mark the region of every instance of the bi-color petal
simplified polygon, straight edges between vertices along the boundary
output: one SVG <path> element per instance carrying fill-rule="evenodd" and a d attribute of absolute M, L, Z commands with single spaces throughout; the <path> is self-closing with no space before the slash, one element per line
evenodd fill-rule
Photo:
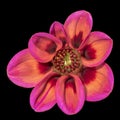
<path fill-rule="evenodd" d="M 64 29 L 64 26 L 60 23 L 56 21 L 56 22 L 53 23 L 50 28 L 50 34 L 54 35 L 55 36 L 62 41 L 64 47 L 65 43 L 66 45 L 67 40 L 66 37 L 67 39 L 66 33 Z"/>
<path fill-rule="evenodd" d="M 81 57 L 83 65 L 90 67 L 94 67 L 99 65 L 104 62 L 109 55 L 112 49 L 113 43 L 112 39 L 107 35 L 105 33 L 99 32 L 92 32 L 89 36 L 86 42 L 86 44 L 83 49 L 83 53 L 82 57 L 83 55 L 82 59 Z"/>
<path fill-rule="evenodd" d="M 86 45 L 90 44 L 95 41 L 97 40 L 106 39 L 111 39 L 108 35 L 103 32 L 99 31 L 94 31 L 90 33 L 89 36 L 86 41 Z"/>
<path fill-rule="evenodd" d="M 29 52 L 29 50 L 27 49 L 25 49 L 19 52 L 12 58 L 8 64 L 7 69 L 7 74 L 10 80 L 15 84 L 19 86 L 28 88 L 33 87 L 39 82 L 40 82 L 43 77 L 47 74 L 48 74 L 51 69 L 51 64 L 49 63 L 38 63 L 38 61 L 37 61 L 33 58 Z"/>
<path fill-rule="evenodd" d="M 90 13 L 84 10 L 80 10 L 82 11 L 78 11 L 73 13 L 69 16 L 68 17 L 66 21 L 65 22 L 64 27 L 68 36 L 69 40 L 69 45 L 74 48 L 79 48 L 80 50 L 80 48 L 85 41 L 90 32 L 92 28 L 92 17 Z"/>
<path fill-rule="evenodd" d="M 83 82 L 85 86 L 86 90 L 86 100 L 89 101 L 99 101 L 104 99 L 109 96 L 110 93 L 112 92 L 114 84 L 114 79 L 113 74 L 111 68 L 106 64 L 104 64 L 96 68 L 85 68 L 82 75 L 83 79 Z"/>
<path fill-rule="evenodd" d="M 32 91 L 30 97 L 30 104 L 34 111 L 35 110 L 37 112 L 41 112 L 46 111 L 52 108 L 56 103 L 55 92 L 55 88 L 56 82 L 58 78 L 58 76 L 52 73 L 47 76 L 36 86 L 35 87 Z"/>
<path fill-rule="evenodd" d="M 57 103 L 61 110 L 66 114 L 71 115 L 75 114 L 81 110 L 83 106 L 85 98 L 85 94 L 84 87 L 81 81 L 78 76 L 72 75 L 70 76 L 63 76 L 59 78 L 56 84 L 56 95 Z"/>
<path fill-rule="evenodd" d="M 59 50 L 62 46 L 62 42 L 58 39 L 52 35 L 47 33 L 43 33 L 39 32 L 41 33 L 37 33 L 32 36 L 29 41 L 28 46 L 29 49 L 31 54 L 32 54 L 32 56 L 40 62 L 45 63 L 51 61 L 55 54 L 57 50 Z"/>

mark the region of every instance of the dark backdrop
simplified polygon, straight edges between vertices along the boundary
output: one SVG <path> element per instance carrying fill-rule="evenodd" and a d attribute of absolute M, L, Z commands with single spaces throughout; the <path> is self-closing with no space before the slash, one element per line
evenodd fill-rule
<path fill-rule="evenodd" d="M 53 120 L 69 120 L 90 119 L 102 117 L 104 120 L 104 117 L 117 117 L 120 106 L 120 76 L 120 58 L 119 60 L 120 53 L 119 30 L 120 26 L 119 21 L 119 10 L 120 10 L 115 1 L 95 0 L 66 0 L 54 1 L 40 0 L 38 1 L 24 2 L 18 1 L 14 2 L 10 1 L 8 2 L 4 2 L 1 11 L 1 38 L 0 42 L 1 42 L 0 52 L 1 56 L 0 61 L 1 67 L 0 76 L 1 100 L 1 105 L 0 109 L 1 109 L 0 115 L 6 116 L 10 118 L 16 117 L 16 119 L 21 117 L 24 119 L 25 117 L 30 118 L 34 120 L 44 120 L 48 119 Z M 35 32 L 39 32 L 41 31 L 48 32 L 50 26 L 53 21 L 58 21 L 64 23 L 65 19 L 73 12 L 79 10 L 83 10 L 83 9 L 88 11 L 92 14 L 93 20 L 93 27 L 92 31 L 96 30 L 105 32 L 113 39 L 114 43 L 112 52 L 106 61 L 110 65 L 113 70 L 115 78 L 115 84 L 113 92 L 111 93 L 109 97 L 102 101 L 94 103 L 85 102 L 83 109 L 77 114 L 72 116 L 68 116 L 63 113 L 57 106 L 57 105 L 52 109 L 46 112 L 40 113 L 35 113 L 31 108 L 29 104 L 29 95 L 32 89 L 25 89 L 17 86 L 10 82 L 6 75 L 6 68 L 7 64 L 11 58 L 15 54 L 19 51 L 27 47 L 28 40 Z"/>

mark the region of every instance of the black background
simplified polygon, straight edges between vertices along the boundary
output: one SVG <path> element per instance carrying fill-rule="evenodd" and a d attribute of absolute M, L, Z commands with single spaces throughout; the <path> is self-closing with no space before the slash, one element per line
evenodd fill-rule
<path fill-rule="evenodd" d="M 3 3 L 1 11 L 1 43 L 0 52 L 1 56 L 0 61 L 0 69 L 1 67 L 0 76 L 0 81 L 1 95 L 0 99 L 1 103 L 0 111 L 1 109 L 0 115 L 11 118 L 15 117 L 18 118 L 23 118 L 27 117 L 28 119 L 32 118 L 34 120 L 44 120 L 48 119 L 53 120 L 76 120 L 89 118 L 90 119 L 102 117 L 102 118 L 107 117 L 119 117 L 120 99 L 120 59 L 119 60 L 120 52 L 120 47 L 119 30 L 120 26 L 119 21 L 119 8 L 116 2 L 108 0 L 109 1 L 95 0 L 74 0 L 48 1 L 46 0 L 42 1 L 38 1 L 21 2 L 17 1 L 11 2 L 13 1 Z M 89 11 L 92 15 L 93 19 L 93 27 L 92 31 L 96 30 L 98 31 L 102 31 L 109 35 L 113 40 L 114 44 L 113 49 L 110 55 L 106 61 L 111 67 L 113 71 L 115 78 L 115 83 L 113 92 L 111 93 L 109 97 L 102 101 L 92 103 L 86 102 L 82 110 L 78 114 L 71 116 L 65 115 L 56 105 L 50 110 L 46 112 L 41 113 L 37 113 L 32 110 L 29 104 L 29 96 L 32 89 L 27 89 L 19 87 L 10 82 L 6 74 L 6 67 L 9 61 L 14 54 L 27 47 L 28 41 L 31 36 L 32 35 L 37 32 L 48 32 L 50 26 L 54 21 L 58 21 L 64 23 L 69 14 L 78 10 L 85 10 Z"/>

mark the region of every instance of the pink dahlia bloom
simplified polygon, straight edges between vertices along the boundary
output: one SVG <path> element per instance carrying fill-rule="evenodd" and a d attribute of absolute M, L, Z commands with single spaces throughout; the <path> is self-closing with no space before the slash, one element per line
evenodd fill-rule
<path fill-rule="evenodd" d="M 111 92 L 113 88 L 114 83 L 114 79 L 112 71 L 108 64 L 104 62 L 109 55 L 112 49 L 113 43 L 112 39 L 109 36 L 102 32 L 97 31 L 91 32 L 92 26 L 92 17 L 90 13 L 84 10 L 83 10 L 72 13 L 66 20 L 64 25 L 58 22 L 55 22 L 51 25 L 49 33 L 40 32 L 33 35 L 30 39 L 28 43 L 28 48 L 25 49 L 17 53 L 10 61 L 7 67 L 7 74 L 10 80 L 15 84 L 22 87 L 29 88 L 34 87 L 30 95 L 30 104 L 33 109 L 37 112 L 41 112 L 46 111 L 52 108 L 56 103 L 62 111 L 66 114 L 70 115 L 78 113 L 82 108 L 85 101 L 91 101 L 93 102 L 102 100 L 106 98 Z"/>

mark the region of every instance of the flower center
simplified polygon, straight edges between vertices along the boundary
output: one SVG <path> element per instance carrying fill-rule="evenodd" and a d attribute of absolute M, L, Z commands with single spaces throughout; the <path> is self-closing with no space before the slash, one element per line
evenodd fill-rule
<path fill-rule="evenodd" d="M 81 63 L 80 54 L 79 52 L 69 47 L 65 47 L 65 48 L 58 51 L 54 57 L 52 62 L 54 67 L 54 71 L 62 75 L 66 75 L 70 73 L 72 73 L 76 74 L 80 71 L 81 67 Z"/>

